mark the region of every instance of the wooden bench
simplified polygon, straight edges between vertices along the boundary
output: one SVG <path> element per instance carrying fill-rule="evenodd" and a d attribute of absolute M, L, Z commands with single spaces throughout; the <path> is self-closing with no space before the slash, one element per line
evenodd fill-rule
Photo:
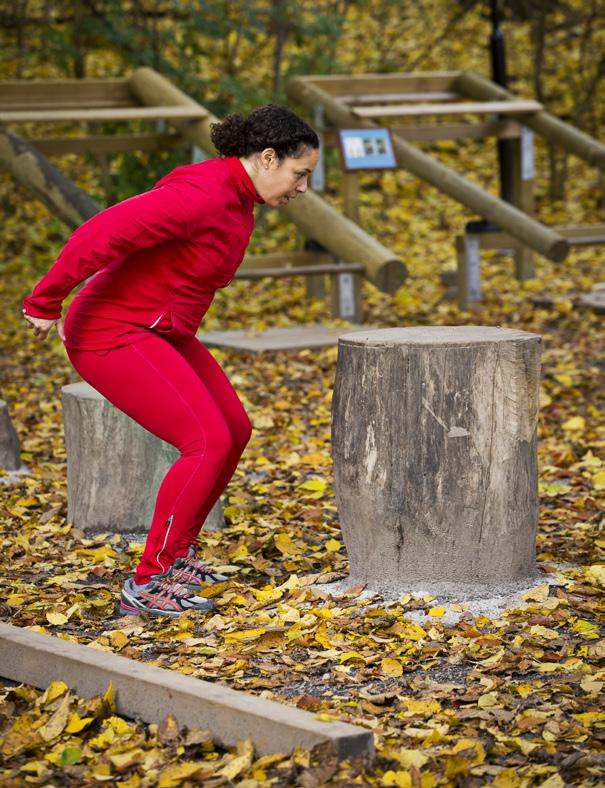
<path fill-rule="evenodd" d="M 510 250 L 514 253 L 518 252 L 524 247 L 521 243 L 505 233 L 499 232 L 487 232 L 465 235 L 456 237 L 457 277 L 457 290 L 458 302 L 461 309 L 466 309 L 473 304 L 481 301 L 480 282 L 480 249 L 491 249 Z M 570 246 L 588 246 L 605 244 L 605 223 L 590 225 L 559 225 L 552 228 L 569 242 Z"/>
<path fill-rule="evenodd" d="M 306 294 L 308 298 L 325 298 L 325 276 L 330 275 L 331 317 L 361 323 L 363 318 L 361 294 L 361 283 L 366 267 L 359 263 L 345 263 L 336 261 L 334 257 L 327 253 L 304 251 L 296 251 L 288 253 L 270 253 L 262 255 L 248 255 L 235 275 L 234 279 L 243 280 L 257 280 L 265 277 L 278 278 L 297 276 L 305 276 L 307 283 Z"/>

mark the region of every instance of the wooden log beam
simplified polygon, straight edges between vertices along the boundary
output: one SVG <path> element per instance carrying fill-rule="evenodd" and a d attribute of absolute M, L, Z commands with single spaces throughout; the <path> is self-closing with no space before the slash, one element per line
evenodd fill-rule
<path fill-rule="evenodd" d="M 301 78 L 312 82 L 329 94 L 333 96 L 345 94 L 354 96 L 372 93 L 381 94 L 396 92 L 416 93 L 429 92 L 455 92 L 454 82 L 460 71 L 437 71 L 418 73 L 373 73 L 357 75 L 327 75 L 323 76 L 309 75 Z"/>
<path fill-rule="evenodd" d="M 49 209 L 73 230 L 102 209 L 94 201 L 56 168 L 29 143 L 19 137 L 10 130 L 0 127 L 0 165 L 4 166 L 15 179 L 36 195 Z"/>
<path fill-rule="evenodd" d="M 543 107 L 539 102 L 515 100 L 510 102 L 502 101 L 468 102 L 452 102 L 441 104 L 414 104 L 355 106 L 351 107 L 356 115 L 364 118 L 387 117 L 409 117 L 439 115 L 466 114 L 489 114 L 493 113 L 506 114 L 522 114 L 540 111 Z"/>
<path fill-rule="evenodd" d="M 419 150 L 397 135 L 392 135 L 395 154 L 399 165 L 465 205 L 479 215 L 493 222 L 537 252 L 554 261 L 561 262 L 569 252 L 569 243 L 559 235 L 516 208 L 484 190 L 427 154 Z M 374 128 L 377 124 L 367 119 L 359 118 L 344 104 L 335 99 L 313 83 L 302 77 L 294 77 L 288 81 L 287 92 L 290 98 L 308 107 L 322 106 L 326 116 L 331 123 L 340 128 Z"/>
<path fill-rule="evenodd" d="M 345 262 L 360 263 L 366 266 L 366 275 L 377 287 L 386 292 L 394 293 L 406 279 L 406 268 L 402 261 L 392 252 L 354 223 L 347 219 L 315 193 L 309 192 L 281 209 L 293 221 L 306 237 L 317 241 L 330 252 Z M 141 102 L 146 104 L 200 107 L 196 102 L 173 85 L 164 77 L 148 67 L 142 67 L 135 71 L 130 80 L 131 89 Z M 217 154 L 210 138 L 211 124 L 219 121 L 209 111 L 206 116 L 187 122 L 172 119 L 173 123 L 185 137 L 212 155 Z"/>
<path fill-rule="evenodd" d="M 60 106 L 67 108 L 106 106 L 132 106 L 135 102 L 129 87 L 128 80 L 122 79 L 115 80 L 102 78 L 103 79 L 33 80 L 0 80 L 0 107 L 7 110 L 52 108 Z"/>
<path fill-rule="evenodd" d="M 419 124 L 394 125 L 389 127 L 392 133 L 408 141 L 430 141 L 468 139 L 482 139 L 488 137 L 515 139 L 520 136 L 521 126 L 515 121 L 490 121 L 482 123 L 445 123 L 437 125 Z M 338 144 L 338 135 L 337 130 L 329 128 L 323 132 L 325 141 L 330 144 Z"/>
<path fill-rule="evenodd" d="M 121 121 L 168 119 L 197 119 L 205 116 L 206 111 L 199 107 L 156 106 L 99 108 L 90 109 L 85 106 L 77 109 L 9 110 L 0 109 L 0 123 L 73 121 L 78 122 L 105 121 Z"/>
<path fill-rule="evenodd" d="M 293 266 L 328 265 L 334 262 L 334 257 L 328 253 L 301 251 L 297 250 L 286 252 L 274 252 L 257 255 L 246 255 L 238 271 L 251 271 L 270 267 Z"/>
<path fill-rule="evenodd" d="M 264 277 L 281 278 L 296 276 L 306 276 L 320 274 L 365 273 L 365 266 L 358 264 L 343 264 L 333 263 L 331 264 L 324 264 L 304 266 L 293 266 L 273 267 L 253 269 L 239 268 L 235 275 L 235 279 L 260 279 Z"/>
<path fill-rule="evenodd" d="M 95 134 L 84 137 L 55 137 L 31 138 L 27 140 L 32 144 L 43 154 L 47 156 L 59 156 L 69 153 L 119 153 L 132 151 L 151 150 L 183 147 L 190 146 L 179 134 L 166 134 L 144 133 L 127 135 L 115 134 Z"/>
<path fill-rule="evenodd" d="M 430 92 L 400 92 L 384 93 L 352 94 L 336 95 L 335 98 L 346 103 L 367 104 L 401 101 L 415 102 L 424 101 L 439 101 L 456 100 L 461 98 L 460 94 L 449 91 L 434 91 Z"/>
<path fill-rule="evenodd" d="M 546 139 L 556 144 L 601 170 L 605 172 L 605 145 L 571 125 L 559 119 L 544 110 L 535 114 L 527 115 L 518 114 L 517 120 Z M 515 101 L 516 97 L 505 89 L 473 72 L 468 71 L 460 74 L 455 81 L 455 87 L 462 94 L 477 100 L 504 100 Z"/>

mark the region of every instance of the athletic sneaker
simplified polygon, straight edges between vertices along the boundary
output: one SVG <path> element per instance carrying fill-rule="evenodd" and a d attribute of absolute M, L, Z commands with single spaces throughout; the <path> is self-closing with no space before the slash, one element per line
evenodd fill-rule
<path fill-rule="evenodd" d="M 208 612 L 214 610 L 214 603 L 209 599 L 196 596 L 188 589 L 169 578 L 153 578 L 145 584 L 136 584 L 133 578 L 128 578 L 123 585 L 121 594 L 120 613 L 124 615 L 147 613 L 172 617 L 177 617 L 189 610 Z"/>
<path fill-rule="evenodd" d="M 165 575 L 186 588 L 193 590 L 201 588 L 205 585 L 228 581 L 228 577 L 219 573 L 208 565 L 203 563 L 196 555 L 195 548 L 191 545 L 187 556 L 177 558 Z"/>

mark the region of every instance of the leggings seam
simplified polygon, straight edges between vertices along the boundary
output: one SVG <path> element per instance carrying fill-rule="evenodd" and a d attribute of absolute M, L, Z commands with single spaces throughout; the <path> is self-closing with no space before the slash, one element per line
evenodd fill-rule
<path fill-rule="evenodd" d="M 173 389 L 188 411 L 192 414 L 197 425 L 201 428 L 202 426 L 193 410 L 182 396 L 178 390 L 166 376 L 146 357 L 133 345 L 132 348 L 168 385 Z M 196 467 L 191 473 L 187 482 L 182 488 L 177 498 L 174 502 L 172 508 L 174 510 L 185 490 L 193 478 L 206 453 L 207 447 L 207 443 L 203 428 L 201 431 L 204 442 L 204 447 Z M 159 558 L 165 548 L 167 537 L 172 525 L 172 520 L 164 538 L 164 542 L 155 559 L 164 572 L 164 567 Z"/>

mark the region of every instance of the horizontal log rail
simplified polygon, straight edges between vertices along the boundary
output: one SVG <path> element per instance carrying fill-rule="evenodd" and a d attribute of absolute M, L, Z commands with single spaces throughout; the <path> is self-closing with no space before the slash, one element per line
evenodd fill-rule
<path fill-rule="evenodd" d="M 200 119 L 205 117 L 209 114 L 200 107 L 148 106 L 97 108 L 90 109 L 86 107 L 78 109 L 40 110 L 6 110 L 0 109 L 0 122 L 6 123 L 25 122 L 43 122 L 74 121 L 81 122 L 98 121 L 176 119 Z"/>
<path fill-rule="evenodd" d="M 364 118 L 417 116 L 430 115 L 471 114 L 489 114 L 493 113 L 506 114 L 517 114 L 538 112 L 543 109 L 543 105 L 533 100 L 521 100 L 517 101 L 499 101 L 447 103 L 443 104 L 428 104 L 380 106 L 379 105 L 358 107 L 359 106 L 351 106 L 352 111 L 357 115 Z"/>
<path fill-rule="evenodd" d="M 84 137 L 51 137 L 31 138 L 27 140 L 46 156 L 56 156 L 71 153 L 81 154 L 86 153 L 117 153 L 133 151 L 150 150 L 184 147 L 191 147 L 189 143 L 179 134 L 171 133 L 165 134 L 149 133 L 135 134 L 91 135 Z"/>
<path fill-rule="evenodd" d="M 416 141 L 414 142 L 465 139 L 482 139 L 488 137 L 507 139 L 514 139 L 519 137 L 521 133 L 521 125 L 515 121 L 491 121 L 483 123 L 446 123 L 435 125 L 421 124 L 389 125 L 390 132 L 408 141 Z M 338 144 L 339 139 L 338 130 L 328 127 L 323 133 L 325 141 L 329 144 Z"/>
<path fill-rule="evenodd" d="M 331 264 L 325 264 L 301 266 L 286 265 L 282 267 L 277 267 L 250 269 L 241 266 L 235 274 L 235 279 L 260 279 L 265 277 L 282 278 L 296 276 L 307 276 L 319 274 L 333 274 L 350 273 L 365 274 L 365 266 L 361 264 L 342 264 L 335 263 Z"/>
<path fill-rule="evenodd" d="M 353 94 L 337 95 L 333 97 L 339 100 L 347 103 L 364 104 L 369 104 L 376 102 L 413 101 L 440 101 L 462 99 L 461 94 L 450 91 L 433 91 L 431 92 L 405 92 L 379 93 L 375 92 L 367 94 Z"/>

